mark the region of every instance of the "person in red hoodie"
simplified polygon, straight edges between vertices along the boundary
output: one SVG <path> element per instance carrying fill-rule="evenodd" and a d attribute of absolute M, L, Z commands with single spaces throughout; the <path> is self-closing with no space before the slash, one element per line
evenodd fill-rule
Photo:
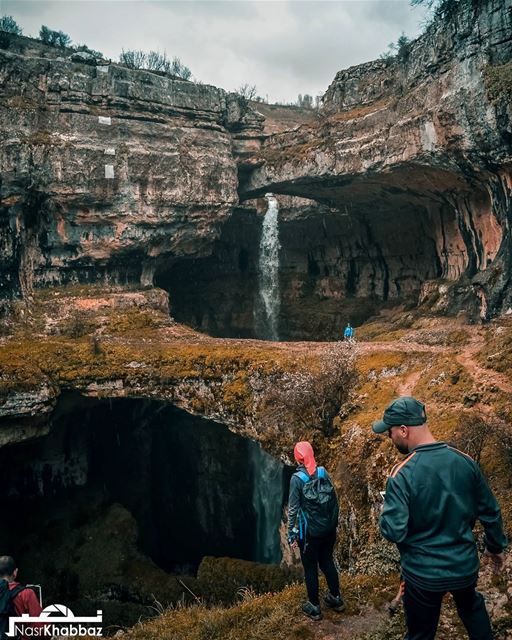
<path fill-rule="evenodd" d="M 0 595 L 5 592 L 6 586 L 12 595 L 10 601 L 12 606 L 11 609 L 11 615 L 18 617 L 25 613 L 29 614 L 32 618 L 40 615 L 43 610 L 35 593 L 31 588 L 23 586 L 17 581 L 18 569 L 14 560 L 11 556 L 0 556 Z M 7 620 L 7 628 L 8 626 L 8 618 Z"/>

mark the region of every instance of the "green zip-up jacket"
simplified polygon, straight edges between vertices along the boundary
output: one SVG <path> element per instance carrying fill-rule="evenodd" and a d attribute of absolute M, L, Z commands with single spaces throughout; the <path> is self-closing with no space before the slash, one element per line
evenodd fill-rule
<path fill-rule="evenodd" d="M 397 545 L 400 553 L 402 572 L 405 578 L 425 589 L 436 591 L 445 591 L 466 587 L 476 581 L 479 567 L 479 558 L 472 530 L 478 518 L 485 530 L 485 546 L 492 553 L 501 553 L 507 545 L 499 506 L 477 464 L 472 458 L 443 442 L 417 446 L 404 461 L 394 467 L 388 480 L 383 508 L 380 518 L 380 529 L 383 536 Z"/>

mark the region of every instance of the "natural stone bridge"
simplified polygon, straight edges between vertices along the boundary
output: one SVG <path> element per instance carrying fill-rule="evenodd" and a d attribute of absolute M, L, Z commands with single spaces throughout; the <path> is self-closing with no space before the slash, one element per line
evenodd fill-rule
<path fill-rule="evenodd" d="M 269 192 L 309 198 L 338 212 L 342 226 L 357 246 L 367 247 L 369 243 L 376 246 L 376 263 L 385 261 L 388 282 L 382 292 L 384 298 L 415 289 L 428 278 L 469 279 L 482 315 L 509 304 L 509 294 L 505 292 L 509 260 L 508 221 L 512 212 L 510 206 L 511 115 L 510 102 L 493 92 L 493 79 L 507 71 L 512 52 L 511 11 L 503 11 L 503 3 L 492 0 L 479 4 L 479 8 L 462 7 L 449 25 L 433 26 L 413 44 L 404 59 L 380 60 L 339 72 L 324 97 L 324 116 L 318 126 L 306 126 L 267 138 L 259 153 L 252 157 L 252 170 L 241 176 L 240 193 L 241 199 L 255 198 Z"/>

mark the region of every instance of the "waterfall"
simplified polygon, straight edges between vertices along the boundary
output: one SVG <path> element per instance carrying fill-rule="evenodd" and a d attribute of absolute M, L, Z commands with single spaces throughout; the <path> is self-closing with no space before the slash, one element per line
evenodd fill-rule
<path fill-rule="evenodd" d="M 278 222 L 278 213 L 279 209 L 277 199 L 269 192 L 265 197 L 268 203 L 268 207 L 263 220 L 262 232 L 259 250 L 258 277 L 259 283 L 259 304 L 256 313 L 256 328 L 263 338 L 278 341 L 278 327 L 280 304 L 279 275 L 279 252 L 280 248 Z"/>
<path fill-rule="evenodd" d="M 261 449 L 259 444 L 254 443 L 250 448 L 250 466 L 253 478 L 253 486 L 252 503 L 257 519 L 255 559 L 259 562 L 279 564 L 282 558 L 280 534 L 279 530 L 283 511 L 284 474 L 282 463 Z"/>

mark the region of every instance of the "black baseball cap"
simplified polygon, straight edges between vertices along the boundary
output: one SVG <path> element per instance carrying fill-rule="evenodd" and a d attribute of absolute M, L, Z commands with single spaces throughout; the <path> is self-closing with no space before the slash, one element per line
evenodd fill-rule
<path fill-rule="evenodd" d="M 427 418 L 424 404 L 412 397 L 407 396 L 403 396 L 390 403 L 384 412 L 383 419 L 373 423 L 373 431 L 379 434 L 384 433 L 394 426 L 418 426 L 422 425 L 426 422 Z"/>

